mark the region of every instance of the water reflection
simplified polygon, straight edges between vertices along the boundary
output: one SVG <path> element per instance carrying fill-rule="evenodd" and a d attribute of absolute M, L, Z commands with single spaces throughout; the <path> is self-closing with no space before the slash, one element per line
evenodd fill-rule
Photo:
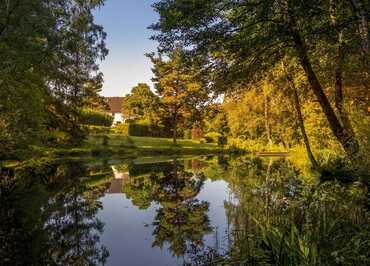
<path fill-rule="evenodd" d="M 205 177 L 201 174 L 196 174 L 185 171 L 183 166 L 176 159 L 172 162 L 159 164 L 159 168 L 163 170 L 162 174 L 154 173 L 145 176 L 137 177 L 131 182 L 125 185 L 123 190 L 128 198 L 132 199 L 135 205 L 142 209 L 148 208 L 153 201 L 162 206 L 157 210 L 153 224 L 154 228 L 153 234 L 155 238 L 153 246 L 163 247 L 165 243 L 169 244 L 170 249 L 175 256 L 181 256 L 185 255 L 189 245 L 203 245 L 203 236 L 212 232 L 207 214 L 209 207 L 209 203 L 195 199 L 204 184 Z"/>
<path fill-rule="evenodd" d="M 96 216 L 102 205 L 96 200 L 101 196 L 105 189 L 94 187 L 87 190 L 86 183 L 79 177 L 87 175 L 87 168 L 81 161 L 49 163 L 36 168 L 30 167 L 2 178 L 0 189 L 0 208 L 1 212 L 0 217 L 1 255 L 2 265 L 101 265 L 105 263 L 109 253 L 104 246 L 99 245 L 99 239 L 103 229 L 103 223 Z"/>
<path fill-rule="evenodd" d="M 139 158 L 132 161 L 109 160 L 44 162 L 37 167 L 31 166 L 15 172 L 8 169 L 1 169 L 0 200 L 0 251 L 1 265 L 196 265 L 370 265 L 370 216 L 367 209 L 367 188 L 358 183 L 344 185 L 337 182 L 322 182 L 288 158 L 267 158 L 211 156 L 192 158 Z"/>
<path fill-rule="evenodd" d="M 243 163 L 235 162 L 233 168 L 239 169 L 226 177 L 238 201 L 234 202 L 230 201 L 225 202 L 225 208 L 232 230 L 232 244 L 223 263 L 237 263 L 241 261 L 248 265 L 369 265 L 369 251 L 370 245 L 368 241 L 370 236 L 369 213 L 365 207 L 367 190 L 364 186 L 358 183 L 347 185 L 336 182 L 330 182 L 322 183 L 318 180 L 303 174 L 291 161 L 283 159 L 271 160 L 252 159 L 243 161 Z"/>

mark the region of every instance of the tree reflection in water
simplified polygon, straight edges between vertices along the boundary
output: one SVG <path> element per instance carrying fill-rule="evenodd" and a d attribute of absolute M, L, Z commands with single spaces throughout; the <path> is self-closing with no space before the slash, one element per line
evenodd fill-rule
<path fill-rule="evenodd" d="M 291 161 L 284 159 L 271 159 L 246 158 L 239 160 L 231 160 L 229 170 L 224 176 L 235 196 L 235 200 L 225 201 L 225 208 L 231 229 L 231 243 L 229 249 L 222 259 L 218 257 L 215 262 L 217 255 L 207 256 L 210 252 L 194 257 L 193 265 L 341 265 L 370 265 L 370 259 L 370 215 L 366 207 L 368 189 L 360 183 L 344 184 L 337 182 L 322 182 L 317 178 L 302 173 Z"/>
<path fill-rule="evenodd" d="M 133 203 L 141 209 L 147 209 L 154 203 L 158 204 L 153 223 L 153 247 L 169 248 L 174 256 L 182 257 L 186 265 L 370 265 L 370 214 L 366 207 L 368 189 L 360 183 L 344 184 L 336 182 L 323 182 L 299 168 L 289 159 L 264 159 L 249 157 L 228 158 L 220 156 L 183 164 L 176 160 L 157 163 L 158 169 L 150 169 L 154 166 L 146 162 L 144 167 L 137 162 L 137 169 L 125 163 L 120 170 L 131 173 L 122 190 Z M 102 206 L 98 200 L 106 189 L 111 169 L 106 165 L 96 167 L 94 176 L 103 178 L 85 180 L 82 176 L 91 176 L 83 162 L 48 162 L 35 167 L 27 167 L 16 173 L 6 169 L 1 170 L 0 193 L 0 256 L 2 265 L 103 265 L 108 257 L 108 251 L 98 243 L 104 226 L 96 217 Z M 197 198 L 207 178 L 211 180 L 224 180 L 232 193 L 224 202 L 228 226 L 226 243 L 216 244 L 215 248 L 207 247 L 204 241 L 212 231 L 208 216 L 209 204 Z"/>
<path fill-rule="evenodd" d="M 30 167 L 2 178 L 0 200 L 1 204 L 0 239 L 1 246 L 0 256 L 4 265 L 100 265 L 104 264 L 109 254 L 105 247 L 99 245 L 100 235 L 103 231 L 103 224 L 96 217 L 97 212 L 101 209 L 101 204 L 97 200 L 106 188 L 87 187 L 82 177 L 87 175 L 87 169 L 82 161 L 56 163 L 48 162 L 36 168 Z M 40 182 L 41 177 L 46 182 Z"/>
<path fill-rule="evenodd" d="M 124 187 L 124 191 L 127 197 L 131 198 L 134 204 L 138 204 L 139 208 L 149 208 L 151 201 L 160 204 L 153 222 L 154 228 L 153 234 L 155 238 L 152 246 L 157 246 L 162 248 L 167 243 L 174 256 L 184 256 L 191 245 L 203 246 L 203 236 L 212 232 L 209 219 L 207 215 L 209 208 L 209 202 L 200 201 L 195 198 L 200 191 L 206 178 L 201 174 L 195 174 L 185 171 L 183 166 L 175 160 L 171 163 L 171 167 L 167 167 L 162 174 L 151 174 L 146 176 L 136 177 L 128 184 Z"/>

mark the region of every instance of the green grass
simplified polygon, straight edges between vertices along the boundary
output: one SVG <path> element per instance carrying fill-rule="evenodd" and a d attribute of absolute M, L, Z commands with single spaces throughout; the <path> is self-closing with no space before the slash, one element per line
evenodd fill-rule
<path fill-rule="evenodd" d="M 85 141 L 82 146 L 74 148 L 62 148 L 40 147 L 37 146 L 33 147 L 33 157 L 42 158 L 59 158 L 98 157 L 109 157 L 113 155 L 118 155 L 122 158 L 135 158 L 141 156 L 155 156 L 174 155 L 178 156 L 183 155 L 209 154 L 225 152 L 225 150 L 212 143 L 202 143 L 196 140 L 188 140 L 178 139 L 177 145 L 173 145 L 172 139 L 166 138 L 138 137 L 128 137 L 121 134 L 90 134 Z M 22 160 L 17 161 L 11 161 L 3 162 L 1 166 L 11 166 L 18 165 Z M 105 136 L 108 137 L 107 145 L 103 145 Z"/>
<path fill-rule="evenodd" d="M 177 145 L 173 145 L 172 139 L 164 138 L 140 137 L 127 137 L 123 135 L 115 134 L 110 134 L 106 136 L 110 137 L 109 138 L 107 147 L 113 148 L 116 147 L 123 147 L 143 149 L 174 149 L 172 148 L 181 149 L 207 149 L 211 150 L 219 147 L 213 143 L 202 143 L 196 140 L 189 140 L 177 139 Z M 91 135 L 88 137 L 87 144 L 90 146 L 99 147 L 103 146 L 103 135 L 95 134 L 97 135 Z"/>
<path fill-rule="evenodd" d="M 202 158 L 202 156 L 201 155 L 197 156 L 191 155 L 182 155 L 178 156 L 168 155 L 158 155 L 156 156 L 150 156 L 140 157 L 133 160 L 132 161 L 133 163 L 137 165 L 144 164 L 151 164 L 167 162 L 173 162 L 174 159 L 181 161 L 190 160 L 196 158 Z"/>

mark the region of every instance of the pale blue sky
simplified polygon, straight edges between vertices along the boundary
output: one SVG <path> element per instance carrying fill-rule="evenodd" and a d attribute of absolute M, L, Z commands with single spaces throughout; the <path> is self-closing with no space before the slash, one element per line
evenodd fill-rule
<path fill-rule="evenodd" d="M 101 65 L 101 70 L 104 74 L 104 83 L 102 95 L 107 96 L 122 96 L 130 91 L 133 86 L 140 82 L 145 82 L 151 85 L 150 80 L 152 76 L 150 60 L 144 56 L 148 52 L 156 51 L 156 43 L 148 39 L 153 33 L 146 28 L 151 24 L 157 21 L 157 15 L 153 10 L 151 6 L 156 0 L 106 0 L 105 5 L 100 9 L 95 12 L 96 16 L 96 22 L 104 27 L 107 34 L 107 46 L 109 50 L 109 54 Z"/>

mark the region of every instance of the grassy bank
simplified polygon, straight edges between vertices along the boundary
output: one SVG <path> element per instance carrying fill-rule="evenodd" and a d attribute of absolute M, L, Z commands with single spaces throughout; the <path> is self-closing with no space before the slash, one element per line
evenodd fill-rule
<path fill-rule="evenodd" d="M 25 162 L 31 159 L 44 158 L 51 159 L 76 157 L 119 156 L 121 159 L 126 158 L 134 158 L 142 156 L 173 155 L 200 155 L 226 153 L 231 152 L 230 150 L 220 147 L 216 144 L 212 143 L 206 143 L 196 140 L 189 140 L 179 139 L 177 145 L 173 145 L 172 139 L 164 138 L 140 137 L 129 137 L 119 134 L 90 134 L 84 142 L 78 147 L 69 147 L 63 148 L 57 147 L 52 147 L 32 146 L 32 149 L 25 151 L 19 159 L 11 161 L 1 161 L 2 166 L 12 166 L 17 165 L 21 162 Z"/>
<path fill-rule="evenodd" d="M 100 134 L 89 135 L 82 148 L 89 149 L 93 154 L 98 152 L 117 154 L 124 154 L 131 153 L 135 155 L 176 154 L 201 154 L 226 152 L 226 150 L 213 143 L 203 143 L 197 140 L 189 140 L 179 139 L 176 145 L 173 144 L 172 139 L 164 138 L 140 137 L 128 137 L 123 135 L 117 134 L 102 135 Z"/>
<path fill-rule="evenodd" d="M 38 158 L 45 157 L 50 158 L 69 157 L 92 156 L 111 156 L 116 155 L 121 157 L 119 158 L 133 158 L 146 155 L 185 155 L 189 154 L 193 155 L 200 154 L 209 154 L 227 152 L 227 150 L 220 147 L 213 143 L 203 143 L 197 140 L 187 140 L 179 139 L 177 145 L 173 145 L 172 139 L 163 138 L 141 137 L 129 137 L 118 134 L 90 134 L 84 142 L 78 147 L 70 147 L 62 148 L 33 146 L 31 150 L 23 154 L 21 162 L 22 161 L 32 158 Z"/>
<path fill-rule="evenodd" d="M 155 149 L 159 148 L 164 149 L 176 148 L 191 149 L 207 149 L 211 150 L 219 147 L 215 143 L 202 143 L 201 141 L 195 140 L 181 139 L 177 140 L 177 145 L 174 145 L 172 139 L 166 138 L 139 137 L 129 137 L 122 135 L 118 134 L 114 134 L 104 135 L 94 134 L 96 135 L 90 135 L 85 143 L 86 144 L 91 147 L 107 146 L 112 147 L 133 147 L 141 149 Z M 104 144 L 104 137 L 108 138 Z"/>

